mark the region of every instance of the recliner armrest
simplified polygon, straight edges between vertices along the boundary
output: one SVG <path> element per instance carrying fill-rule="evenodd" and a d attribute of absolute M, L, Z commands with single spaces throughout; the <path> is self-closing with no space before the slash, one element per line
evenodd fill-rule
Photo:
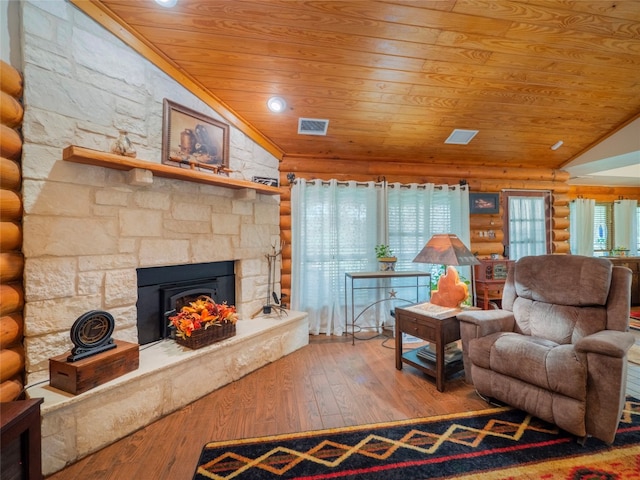
<path fill-rule="evenodd" d="M 612 330 L 604 330 L 582 338 L 576 342 L 575 347 L 576 351 L 586 353 L 595 353 L 618 358 L 624 357 L 635 341 L 634 334 Z"/>
<path fill-rule="evenodd" d="M 508 332 L 513 331 L 515 321 L 513 312 L 499 309 L 497 310 L 481 310 L 467 311 L 457 314 L 457 319 L 461 322 L 472 324 L 476 326 L 475 333 L 475 338 L 482 337 L 494 333 L 503 331 Z"/>

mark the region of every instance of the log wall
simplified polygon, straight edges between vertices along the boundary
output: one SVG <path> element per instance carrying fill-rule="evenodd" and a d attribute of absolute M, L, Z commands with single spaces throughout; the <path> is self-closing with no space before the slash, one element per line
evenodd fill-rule
<path fill-rule="evenodd" d="M 640 186 L 636 187 L 616 187 L 594 186 L 589 186 L 571 185 L 568 194 L 570 200 L 578 198 L 592 199 L 598 202 L 612 202 L 621 199 L 637 200 L 640 205 Z"/>
<path fill-rule="evenodd" d="M 536 190 L 552 191 L 552 248 L 554 253 L 569 253 L 568 241 L 570 188 L 566 182 L 569 178 L 569 173 L 560 170 L 523 168 L 478 167 L 417 163 L 394 163 L 375 161 L 365 162 L 285 156 L 280 164 L 280 184 L 284 187 L 281 197 L 280 215 L 281 235 L 286 244 L 283 250 L 281 287 L 284 294 L 290 295 L 291 279 L 291 208 L 289 183 L 287 177 L 288 173 L 294 173 L 296 178 L 328 180 L 334 178 L 338 180 L 375 181 L 384 177 L 387 182 L 414 183 L 457 184 L 463 179 L 468 183 L 471 192 L 500 192 L 507 189 Z M 472 214 L 470 219 L 471 227 L 471 250 L 480 257 L 503 253 L 503 222 L 501 214 Z"/>
<path fill-rule="evenodd" d="M 22 242 L 22 220 L 21 173 L 20 161 L 22 149 L 22 140 L 19 130 L 22 124 L 23 108 L 20 101 L 23 88 L 22 78 L 19 72 L 5 62 L 0 61 L 0 401 L 5 402 L 17 399 L 23 390 L 25 362 L 23 343 L 23 308 L 24 304 L 23 281 L 24 258 L 21 252 Z"/>

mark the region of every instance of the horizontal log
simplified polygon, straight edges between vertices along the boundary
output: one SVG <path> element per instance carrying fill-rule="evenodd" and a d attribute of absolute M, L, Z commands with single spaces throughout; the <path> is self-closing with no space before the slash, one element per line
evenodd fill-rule
<path fill-rule="evenodd" d="M 282 291 L 285 287 L 286 285 L 286 288 L 290 289 L 291 285 L 291 275 L 289 274 L 283 274 L 281 278 L 280 285 L 281 283 L 281 289 Z"/>
<path fill-rule="evenodd" d="M 0 383 L 0 402 L 9 402 L 18 399 L 23 389 L 23 383 L 20 379 L 20 375 L 17 375 L 12 378 L 4 382 Z"/>
<path fill-rule="evenodd" d="M 282 259 L 281 268 L 281 272 L 284 273 L 291 273 L 292 262 L 290 258 L 284 258 Z"/>
<path fill-rule="evenodd" d="M 559 230 L 555 229 L 553 230 L 552 231 L 552 239 L 555 241 L 565 241 L 569 240 L 570 236 L 570 235 L 569 231 L 565 230 Z"/>
<path fill-rule="evenodd" d="M 564 217 L 568 217 L 570 213 L 570 209 L 569 206 L 555 206 L 555 204 L 552 208 L 552 217 L 560 217 L 560 218 Z"/>
<path fill-rule="evenodd" d="M 545 169 L 479 166 L 424 163 L 394 162 L 382 161 L 356 162 L 348 160 L 332 160 L 285 156 L 280 165 L 281 172 L 294 172 L 298 177 L 300 172 L 311 171 L 321 174 L 339 172 L 357 172 L 371 176 L 384 176 L 388 178 L 397 175 L 406 175 L 406 171 L 416 176 L 426 175 L 436 177 L 448 177 L 460 179 L 474 178 L 516 180 L 549 181 L 566 182 L 570 177 L 569 173 L 563 170 Z"/>
<path fill-rule="evenodd" d="M 568 242 L 554 241 L 552 243 L 552 252 L 554 253 L 558 253 L 565 254 L 570 252 L 570 246 Z"/>
<path fill-rule="evenodd" d="M 475 230 L 471 230 L 471 243 L 479 242 L 477 243 L 490 242 L 502 242 L 504 235 L 503 231 L 500 229 L 489 228 L 491 229 Z M 489 235 L 491 230 L 493 236 Z"/>
<path fill-rule="evenodd" d="M 566 229 L 570 227 L 570 219 L 565 217 L 560 218 L 558 217 L 553 217 L 552 220 L 552 228 L 555 229 Z"/>
<path fill-rule="evenodd" d="M 10 284 L 0 284 L 0 316 L 11 314 L 20 311 L 24 305 L 24 293 L 21 285 L 15 283 Z"/>
<path fill-rule="evenodd" d="M 609 202 L 614 201 L 622 197 L 628 199 L 633 199 L 640 200 L 640 186 L 636 187 L 627 187 L 595 186 L 571 185 L 568 193 L 571 200 L 578 198 L 582 198 L 593 199 L 597 201 Z"/>
<path fill-rule="evenodd" d="M 0 156 L 0 188 L 16 191 L 20 189 L 21 181 L 21 173 L 20 164 L 17 162 Z"/>
<path fill-rule="evenodd" d="M 285 216 L 281 216 L 280 219 L 280 228 L 281 230 L 286 229 L 291 229 L 291 217 L 292 216 L 289 215 Z"/>
<path fill-rule="evenodd" d="M 485 192 L 499 192 L 503 189 L 530 190 L 547 190 L 556 193 L 567 193 L 569 189 L 568 185 L 564 183 L 548 181 L 526 181 L 499 179 L 479 179 L 478 191 Z"/>
<path fill-rule="evenodd" d="M 282 240 L 287 243 L 291 243 L 292 239 L 292 234 L 291 230 L 287 229 L 283 229 L 281 228 L 280 232 L 281 240 Z"/>
<path fill-rule="evenodd" d="M 0 348 L 6 348 L 22 341 L 23 335 L 23 317 L 21 313 L 17 312 L 10 315 L 0 316 Z"/>
<path fill-rule="evenodd" d="M 23 78 L 19 71 L 9 64 L 0 60 L 0 91 L 5 92 L 16 98 L 21 98 L 23 91 Z"/>
<path fill-rule="evenodd" d="M 568 193 L 559 193 L 555 192 L 552 196 L 552 201 L 553 205 L 558 205 L 556 206 L 564 205 L 568 205 L 571 199 L 570 198 Z"/>
<path fill-rule="evenodd" d="M 22 211 L 22 201 L 20 195 L 16 192 L 10 190 L 0 189 L 0 215 L 4 221 L 15 220 L 17 221 L 21 219 Z"/>
<path fill-rule="evenodd" d="M 473 230 L 486 230 L 493 229 L 495 230 L 502 229 L 503 221 L 501 215 L 471 214 L 470 217 L 470 228 Z"/>
<path fill-rule="evenodd" d="M 500 242 L 471 242 L 471 246 L 470 249 L 473 254 L 481 256 L 481 255 L 502 254 L 504 250 L 504 245 Z"/>
<path fill-rule="evenodd" d="M 0 282 L 7 283 L 21 279 L 23 275 L 24 265 L 24 258 L 21 252 L 2 252 L 0 255 Z"/>
<path fill-rule="evenodd" d="M 22 228 L 20 224 L 13 222 L 4 222 L 0 222 L 0 251 L 20 250 L 22 243 Z"/>
<path fill-rule="evenodd" d="M 10 348 L 0 349 L 0 382 L 3 382 L 20 373 L 24 370 L 25 365 L 24 352 L 22 345 L 18 345 Z"/>
<path fill-rule="evenodd" d="M 14 97 L 7 93 L 0 91 L 0 123 L 10 127 L 18 127 L 22 122 L 24 111 L 22 105 Z"/>
<path fill-rule="evenodd" d="M 280 205 L 280 215 L 290 215 L 291 213 L 291 203 L 290 201 L 286 201 L 281 198 Z"/>
<path fill-rule="evenodd" d="M 14 129 L 5 125 L 0 124 L 0 156 L 10 159 L 16 160 L 19 159 L 22 149 L 22 140 L 19 133 Z"/>

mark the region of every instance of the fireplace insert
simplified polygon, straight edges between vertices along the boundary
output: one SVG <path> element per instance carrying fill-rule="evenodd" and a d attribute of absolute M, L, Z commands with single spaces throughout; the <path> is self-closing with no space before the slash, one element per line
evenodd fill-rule
<path fill-rule="evenodd" d="M 203 295 L 209 296 L 217 303 L 227 302 L 230 306 L 235 304 L 235 274 L 233 261 L 205 263 L 159 267 L 141 268 L 137 269 L 138 289 L 137 313 L 138 343 L 142 345 L 169 337 L 170 331 L 168 327 L 168 312 L 179 309 L 184 303 L 195 300 L 198 296 Z"/>

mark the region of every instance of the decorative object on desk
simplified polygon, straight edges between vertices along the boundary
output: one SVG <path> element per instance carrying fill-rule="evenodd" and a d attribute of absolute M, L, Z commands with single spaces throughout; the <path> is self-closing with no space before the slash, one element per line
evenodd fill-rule
<path fill-rule="evenodd" d="M 279 183 L 277 178 L 268 177 L 254 176 L 253 175 L 252 180 L 253 182 L 262 184 L 275 187 L 279 187 Z"/>
<path fill-rule="evenodd" d="M 130 140 L 127 135 L 127 130 L 119 130 L 119 134 L 118 138 L 114 141 L 111 147 L 111 153 L 124 156 L 135 158 L 137 153 Z"/>
<path fill-rule="evenodd" d="M 389 245 L 383 244 L 379 244 L 375 246 L 375 251 L 379 264 L 379 271 L 395 271 L 395 265 L 397 261 L 397 257 L 394 256 L 392 251 Z"/>
<path fill-rule="evenodd" d="M 178 314 L 170 317 L 170 326 L 176 329 L 176 343 L 195 349 L 235 336 L 236 331 L 236 323 L 238 318 L 235 306 L 230 306 L 225 303 L 217 304 L 208 296 L 200 296 L 195 301 L 183 306 Z"/>
<path fill-rule="evenodd" d="M 499 213 L 499 193 L 469 193 L 470 211 L 471 214 L 492 214 Z"/>
<path fill-rule="evenodd" d="M 105 311 L 98 310 L 94 310 L 81 315 L 74 323 L 70 331 L 71 342 L 75 345 L 67 359 L 68 362 L 74 362 L 117 347 L 111 336 L 115 327 L 115 321 L 112 315 Z"/>
<path fill-rule="evenodd" d="M 623 246 L 617 246 L 614 250 L 613 248 L 612 254 L 613 256 L 624 257 L 628 256 L 630 251 L 627 247 Z"/>
<path fill-rule="evenodd" d="M 438 264 L 447 265 L 446 273 L 440 276 L 437 289 L 432 294 L 430 303 L 446 307 L 457 307 L 468 297 L 468 288 L 466 284 L 460 281 L 455 265 L 475 265 L 480 263 L 456 235 L 452 234 L 434 234 L 412 262 L 419 263 Z"/>
<path fill-rule="evenodd" d="M 162 163 L 182 168 L 201 169 L 210 171 L 217 174 L 227 174 L 232 171 L 229 168 L 229 125 L 223 123 L 183 106 L 177 104 L 165 98 L 163 107 L 164 111 L 163 132 Z"/>

